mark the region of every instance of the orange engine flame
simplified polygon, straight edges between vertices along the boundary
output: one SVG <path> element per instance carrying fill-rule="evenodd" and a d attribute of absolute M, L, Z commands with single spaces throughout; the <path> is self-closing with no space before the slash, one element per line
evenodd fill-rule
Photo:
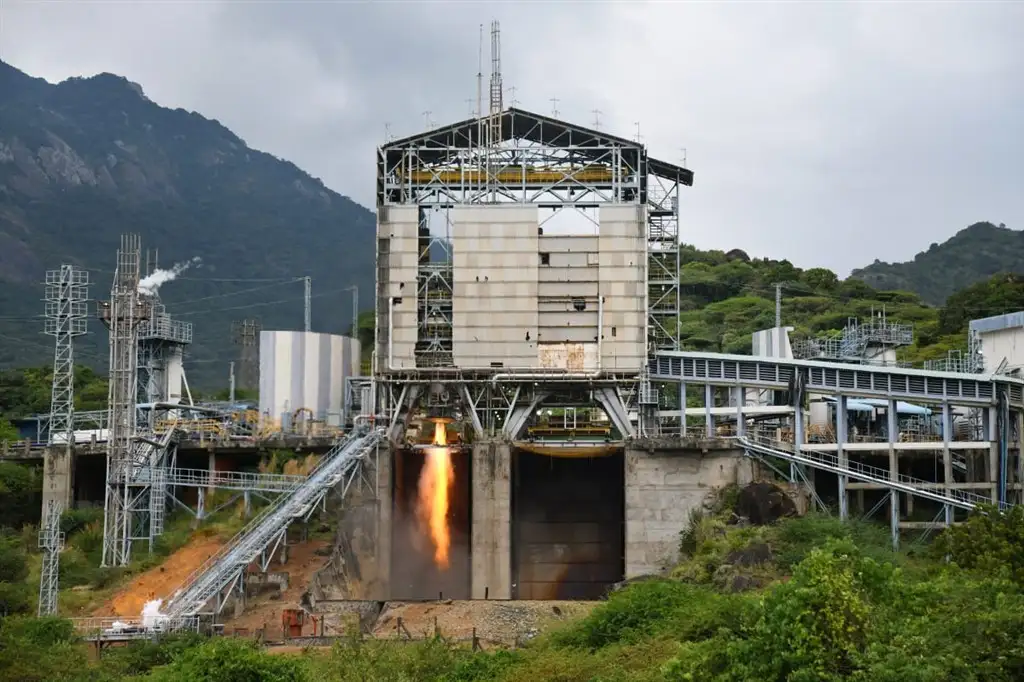
<path fill-rule="evenodd" d="M 449 553 L 451 540 L 447 517 L 449 508 L 451 488 L 454 480 L 454 471 L 450 454 L 447 444 L 447 426 L 441 421 L 435 423 L 434 446 L 426 450 L 426 460 L 420 477 L 419 486 L 418 513 L 420 520 L 428 529 L 435 548 L 434 559 L 437 566 L 443 569 L 449 568 Z"/>

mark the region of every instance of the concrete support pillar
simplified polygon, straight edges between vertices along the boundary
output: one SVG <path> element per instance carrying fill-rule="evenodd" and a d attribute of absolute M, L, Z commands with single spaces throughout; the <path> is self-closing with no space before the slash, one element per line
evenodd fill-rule
<path fill-rule="evenodd" d="M 952 438 L 952 416 L 951 407 L 948 401 L 942 402 L 942 413 L 941 417 L 942 423 L 943 449 L 943 478 L 945 485 L 945 493 L 948 497 L 952 495 L 952 488 L 950 487 L 953 482 L 952 461 L 952 455 L 950 445 Z M 945 523 L 948 527 L 953 521 L 953 511 L 951 506 L 947 504 L 944 509 L 945 515 Z"/>
<path fill-rule="evenodd" d="M 471 594 L 473 599 L 512 599 L 511 532 L 511 447 L 508 443 L 492 441 L 474 443 L 472 454 L 471 577 Z"/>
<path fill-rule="evenodd" d="M 216 456 L 215 451 L 211 449 L 208 454 L 208 471 L 210 478 L 211 485 L 208 485 L 207 492 L 212 495 L 216 488 L 211 484 L 216 473 Z"/>
<path fill-rule="evenodd" d="M 376 550 L 377 586 L 378 592 L 374 597 L 379 600 L 390 599 L 393 501 L 392 475 L 395 453 L 389 446 L 379 446 L 377 454 L 376 479 L 377 527 L 375 546 Z"/>
<path fill-rule="evenodd" d="M 42 488 L 42 511 L 44 516 L 51 500 L 59 503 L 63 509 L 70 509 L 73 504 L 73 493 L 74 451 L 65 444 L 50 446 L 44 451 L 44 472 Z"/>
<path fill-rule="evenodd" d="M 987 410 L 987 417 L 985 421 L 984 437 L 990 444 L 986 469 L 986 482 L 991 483 L 991 501 L 994 505 L 999 503 L 999 486 L 1001 470 L 1000 461 L 1000 455 L 1001 435 L 998 428 L 999 423 L 998 414 L 998 408 L 992 407 Z"/>
<path fill-rule="evenodd" d="M 1017 455 L 1015 483 L 1019 486 L 1024 486 L 1024 414 L 1024 410 L 1016 412 L 1015 416 L 1017 427 Z M 1024 504 L 1024 487 L 1022 487 L 1018 489 L 1017 499 L 1019 503 Z"/>
<path fill-rule="evenodd" d="M 805 418 L 802 400 L 798 399 L 794 404 L 793 430 L 794 438 L 794 452 L 799 455 L 806 442 L 805 427 Z M 806 475 L 806 471 L 801 467 L 795 463 L 790 463 L 789 474 L 789 482 L 793 485 L 799 478 L 798 473 L 802 473 Z M 813 494 L 813 485 L 809 479 L 808 484 L 812 489 Z M 812 500 L 816 498 L 812 493 Z"/>
<path fill-rule="evenodd" d="M 686 412 L 687 404 L 687 391 L 685 382 L 679 382 L 680 422 L 681 430 L 680 435 L 685 437 L 687 429 L 687 416 Z"/>
<path fill-rule="evenodd" d="M 736 434 L 741 437 L 746 435 L 746 428 L 744 412 L 745 394 L 744 387 L 737 386 L 732 388 L 735 404 L 736 402 L 736 418 L 737 422 L 736 429 Z"/>
<path fill-rule="evenodd" d="M 844 447 L 847 437 L 847 396 L 839 395 L 835 404 L 835 416 L 837 447 L 837 456 L 838 466 L 842 469 L 848 469 L 848 459 Z M 846 521 L 849 515 L 847 487 L 848 477 L 844 475 L 838 475 L 839 516 L 841 520 Z"/>
<path fill-rule="evenodd" d="M 705 411 L 706 433 L 706 437 L 711 438 L 715 437 L 715 429 L 714 418 L 710 409 L 714 406 L 714 387 L 710 384 L 705 384 Z"/>
<path fill-rule="evenodd" d="M 899 477 L 898 455 L 895 446 L 898 435 L 898 420 L 897 403 L 896 399 L 889 399 L 887 407 L 887 431 L 889 447 L 889 472 L 891 481 L 898 481 Z M 890 527 L 892 546 L 895 552 L 899 546 L 899 494 L 894 490 L 889 490 Z"/>
<path fill-rule="evenodd" d="M 199 487 L 197 490 L 197 502 L 196 519 L 200 520 L 204 519 L 206 515 L 205 510 L 205 498 L 207 490 L 206 488 Z"/>

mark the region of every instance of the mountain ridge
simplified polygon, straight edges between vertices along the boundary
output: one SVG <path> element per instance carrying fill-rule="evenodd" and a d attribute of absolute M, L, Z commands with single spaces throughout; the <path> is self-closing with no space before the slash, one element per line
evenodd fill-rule
<path fill-rule="evenodd" d="M 351 319 L 349 286 L 358 286 L 364 306 L 372 300 L 375 215 L 288 161 L 252 148 L 220 122 L 186 110 L 162 107 L 146 97 L 143 87 L 115 74 L 74 77 L 53 85 L 0 61 L 0 89 L 12 94 L 0 103 L 0 307 L 0 365 L 46 363 L 46 338 L 39 339 L 43 274 L 65 261 L 93 270 L 93 298 L 105 298 L 121 233 L 140 233 L 144 249 L 159 249 L 162 266 L 200 256 L 204 266 L 160 290 L 170 313 L 188 314 L 196 327 L 192 358 L 221 366 L 216 373 L 226 375 L 227 365 L 238 353 L 231 343 L 230 322 L 236 317 L 260 317 L 264 328 L 299 329 L 302 323 L 302 288 L 288 283 L 306 275 L 313 279 L 315 331 L 345 333 Z M 103 365 L 105 338 L 86 338 L 84 357 Z M 285 293 L 278 296 L 271 285 L 253 287 L 252 280 L 280 280 Z M 105 336 L 93 320 L 90 337 Z M 188 307 L 197 300 L 211 301 L 205 305 Z"/>
<path fill-rule="evenodd" d="M 967 226 L 942 243 L 932 243 L 927 250 L 920 252 L 910 261 L 890 263 L 876 259 L 874 263 L 852 271 L 850 278 L 859 279 L 877 289 L 914 291 L 931 305 L 942 305 L 953 293 L 1001 273 L 1024 272 L 1024 231 L 1009 229 L 1005 225 L 982 221 Z"/>

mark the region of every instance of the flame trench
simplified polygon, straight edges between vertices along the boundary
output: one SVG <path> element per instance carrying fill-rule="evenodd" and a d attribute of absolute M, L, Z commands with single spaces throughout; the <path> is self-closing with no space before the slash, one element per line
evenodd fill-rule
<path fill-rule="evenodd" d="M 420 521 L 427 529 L 435 548 L 434 557 L 435 564 L 442 569 L 449 568 L 449 553 L 451 541 L 448 514 L 452 486 L 454 479 L 454 471 L 449 448 L 447 446 L 447 428 L 445 423 L 437 420 L 435 427 L 433 447 L 426 449 L 426 457 L 419 482 L 419 495 L 417 509 Z"/>

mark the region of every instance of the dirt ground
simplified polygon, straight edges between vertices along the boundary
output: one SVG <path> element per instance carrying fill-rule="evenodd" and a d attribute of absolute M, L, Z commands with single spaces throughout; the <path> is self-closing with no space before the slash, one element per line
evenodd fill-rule
<path fill-rule="evenodd" d="M 322 540 L 312 540 L 289 546 L 288 561 L 283 565 L 274 561 L 269 570 L 273 572 L 287 572 L 289 576 L 289 589 L 279 595 L 265 594 L 250 598 L 245 612 L 236 618 L 224 618 L 225 631 L 230 632 L 237 628 L 245 628 L 253 632 L 265 626 L 266 640 L 279 640 L 283 638 L 281 614 L 282 610 L 300 608 L 300 599 L 308 588 L 316 571 L 326 564 L 328 557 L 316 552 L 330 548 L 330 542 Z M 312 624 L 303 629 L 312 635 Z"/>
<path fill-rule="evenodd" d="M 214 536 L 199 536 L 191 539 L 185 546 L 173 553 L 160 565 L 137 575 L 124 586 L 116 591 L 109 601 L 92 612 L 92 616 L 115 616 L 127 618 L 140 618 L 144 604 L 154 598 L 166 599 L 197 568 L 210 556 L 219 550 L 225 540 Z"/>
<path fill-rule="evenodd" d="M 475 627 L 477 637 L 485 644 L 513 645 L 529 640 L 543 630 L 564 621 L 584 616 L 600 602 L 562 601 L 445 601 L 441 602 L 414 603 L 388 602 L 378 619 L 373 632 L 375 637 L 386 638 L 409 636 L 416 639 L 433 636 L 435 624 L 441 635 L 447 638 L 459 640 L 471 639 Z M 408 635 L 401 632 L 398 626 L 399 617 Z"/>

